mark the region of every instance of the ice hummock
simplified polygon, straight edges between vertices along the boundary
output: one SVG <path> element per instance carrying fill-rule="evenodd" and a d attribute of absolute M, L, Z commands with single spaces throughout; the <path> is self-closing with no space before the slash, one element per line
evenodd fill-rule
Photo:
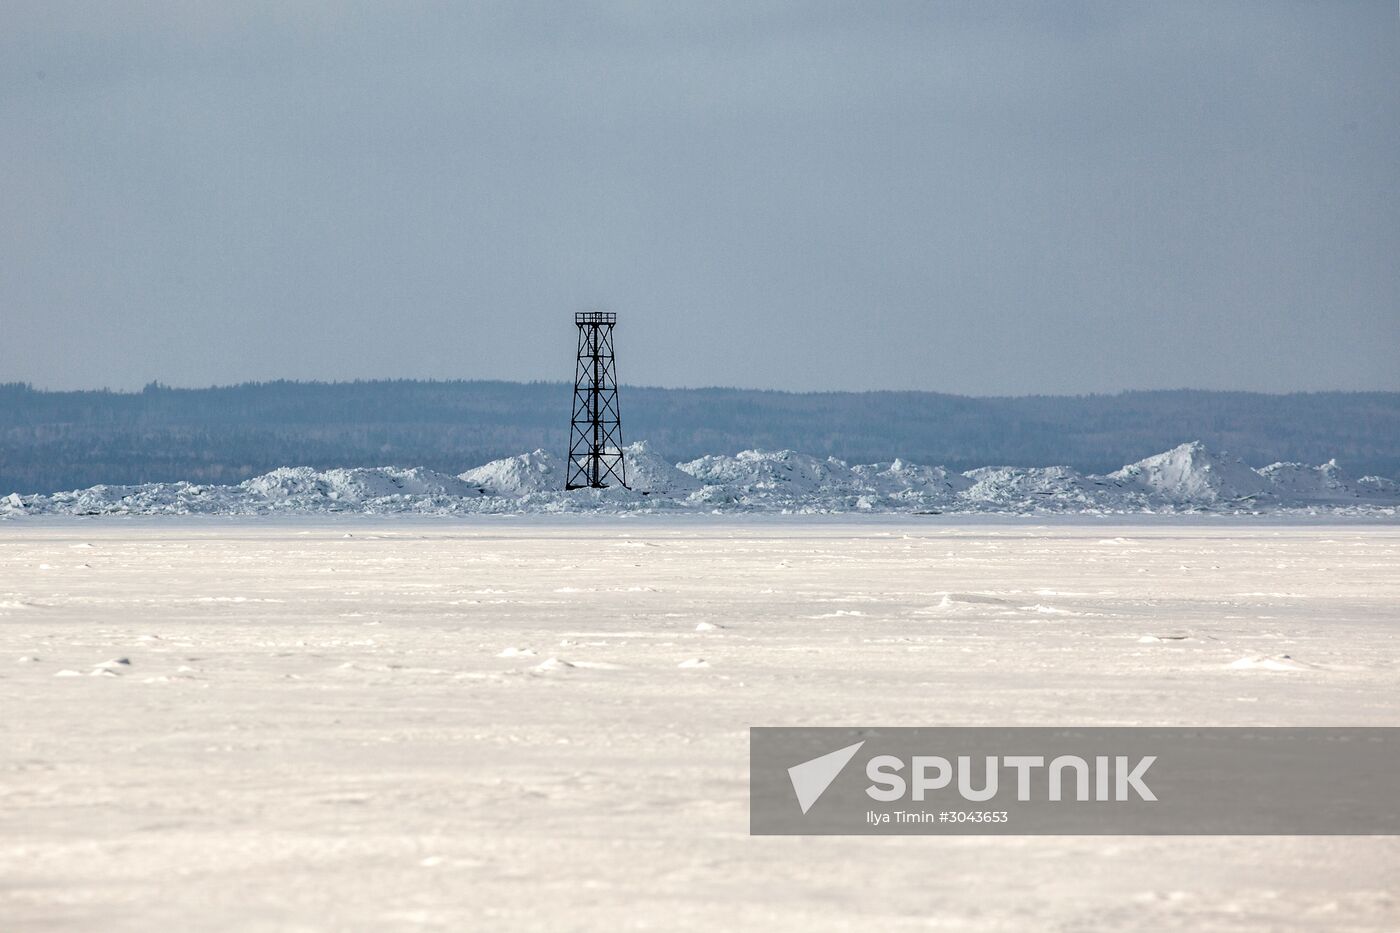
<path fill-rule="evenodd" d="M 565 481 L 567 458 L 538 449 L 532 452 L 494 461 L 460 474 L 462 481 L 476 488 L 479 493 L 496 496 L 520 497 L 561 491 Z M 628 486 L 633 492 L 671 494 L 699 489 L 703 484 L 654 452 L 646 441 L 638 441 L 623 448 L 625 472 Z"/>
<path fill-rule="evenodd" d="M 1334 459 L 1319 466 L 1290 462 L 1273 463 L 1258 472 L 1267 480 L 1275 494 L 1291 500 L 1304 501 L 1331 502 L 1354 500 L 1369 494 L 1366 480 L 1380 479 L 1374 477 L 1359 481 L 1349 478 Z M 1376 489 L 1378 493 L 1384 494 L 1383 489 Z"/>
<path fill-rule="evenodd" d="M 752 491 L 767 490 L 793 495 L 803 495 L 849 489 L 853 479 L 852 471 L 844 462 L 833 458 L 822 459 L 788 450 L 772 451 L 746 450 L 732 456 L 706 456 L 678 465 L 679 469 L 710 486 L 741 487 Z"/>
<path fill-rule="evenodd" d="M 284 467 L 231 486 L 170 483 L 96 487 L 57 494 L 0 497 L 0 518 L 40 514 L 266 514 L 330 512 L 452 514 L 496 513 L 631 512 L 664 509 L 733 512 L 922 512 L 1033 514 L 1051 513 L 1260 512 L 1298 510 L 1395 516 L 1400 505 L 1400 486 L 1385 477 L 1350 478 L 1333 460 L 1319 466 L 1280 462 L 1258 470 L 1195 441 L 1143 459 L 1104 475 L 1082 474 L 1068 467 L 986 467 L 960 473 L 901 460 L 856 465 L 788 450 L 748 450 L 673 463 L 642 441 L 625 448 L 629 488 L 564 490 L 565 458 L 543 449 L 497 460 L 453 476 L 419 468 L 380 467 L 318 471 L 305 467 Z"/>
<path fill-rule="evenodd" d="M 358 503 L 402 496 L 419 498 L 426 497 L 460 497 L 470 492 L 469 486 L 458 478 L 420 468 L 402 469 L 390 467 L 316 471 L 306 467 L 284 467 L 246 481 L 238 487 L 252 495 L 264 497 L 269 500 L 294 502 L 326 500 L 348 503 Z"/>
<path fill-rule="evenodd" d="M 636 491 L 650 494 L 671 495 L 688 494 L 703 487 L 702 482 L 667 459 L 657 454 L 646 441 L 639 441 L 624 448 L 625 467 L 629 486 Z"/>
<path fill-rule="evenodd" d="M 1210 451 L 1203 443 L 1197 441 L 1181 445 L 1169 451 L 1146 458 L 1110 474 L 1110 478 L 1168 500 L 1180 503 L 1206 504 L 1247 499 L 1272 491 L 1268 479 L 1239 460 Z"/>
<path fill-rule="evenodd" d="M 497 496 L 522 496 L 534 493 L 551 491 L 562 488 L 565 480 L 562 462 L 557 464 L 554 457 L 542 448 L 535 451 L 493 461 L 460 474 L 458 478 L 465 483 L 477 488 L 478 493 Z"/>

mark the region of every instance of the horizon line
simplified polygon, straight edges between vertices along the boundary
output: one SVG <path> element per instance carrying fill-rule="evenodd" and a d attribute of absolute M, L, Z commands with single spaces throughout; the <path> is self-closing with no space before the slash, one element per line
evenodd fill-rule
<path fill-rule="evenodd" d="M 1283 397 L 1301 395 L 1400 395 L 1400 388 L 1346 389 L 1337 388 L 1272 391 L 1251 389 L 1202 388 L 1186 386 L 1167 388 L 1125 388 L 1113 390 L 1077 392 L 1041 392 L 990 394 L 973 394 L 935 389 L 868 388 L 864 389 L 795 389 L 726 385 L 672 386 L 625 383 L 618 384 L 620 389 L 681 392 L 736 392 L 790 395 L 931 395 L 970 399 L 1092 398 L 1129 395 L 1186 393 Z M 37 394 L 98 394 L 135 396 L 157 392 L 206 392 L 285 385 L 291 386 L 328 387 L 385 384 L 461 385 L 571 386 L 567 380 L 476 378 L 370 377 L 332 380 L 284 378 L 191 386 L 167 384 L 155 379 L 138 388 L 89 387 L 85 388 L 48 388 L 23 380 L 0 382 L 0 391 L 17 389 Z"/>

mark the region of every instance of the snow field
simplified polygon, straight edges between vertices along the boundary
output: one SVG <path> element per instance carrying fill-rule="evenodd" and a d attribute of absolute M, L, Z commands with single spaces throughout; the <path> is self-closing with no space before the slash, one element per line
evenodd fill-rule
<path fill-rule="evenodd" d="M 754 724 L 1400 725 L 1400 529 L 1387 525 L 991 520 L 649 517 L 621 519 L 47 520 L 0 525 L 0 878 L 0 914 L 7 929 L 928 929 L 1397 929 L 1400 841 L 1392 838 L 754 838 L 747 835 L 747 729 Z"/>

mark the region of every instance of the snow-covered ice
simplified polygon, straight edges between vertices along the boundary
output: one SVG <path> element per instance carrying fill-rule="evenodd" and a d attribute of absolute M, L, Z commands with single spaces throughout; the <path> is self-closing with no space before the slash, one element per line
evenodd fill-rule
<path fill-rule="evenodd" d="M 1400 929 L 1400 839 L 1384 837 L 922 837 L 792 838 L 747 836 L 747 729 L 754 725 L 1400 725 L 1400 530 L 1391 520 L 1336 522 L 1181 516 L 1144 519 L 660 515 L 621 517 L 38 519 L 0 523 L 0 822 L 0 927 L 7 930 L 564 929 Z M 1147 468 L 1124 481 L 1178 488 L 1178 474 Z M 806 484 L 843 472 L 802 462 L 791 471 Z M 782 475 L 754 470 L 755 485 Z"/>

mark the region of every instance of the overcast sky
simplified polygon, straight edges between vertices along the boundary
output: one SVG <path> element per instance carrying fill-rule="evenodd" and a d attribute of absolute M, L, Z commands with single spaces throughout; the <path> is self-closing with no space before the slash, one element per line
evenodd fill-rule
<path fill-rule="evenodd" d="M 618 312 L 618 368 L 625 383 L 820 389 L 888 388 L 995 394 L 1113 391 L 1127 388 L 1400 389 L 1400 20 L 1394 0 L 1365 3 L 763 3 L 705 4 L 111 3 L 6 0 L 0 30 L 0 379 L 44 386 L 136 388 L 151 380 L 190 386 L 279 378 L 572 378 L 573 311 L 599 307 Z"/>

